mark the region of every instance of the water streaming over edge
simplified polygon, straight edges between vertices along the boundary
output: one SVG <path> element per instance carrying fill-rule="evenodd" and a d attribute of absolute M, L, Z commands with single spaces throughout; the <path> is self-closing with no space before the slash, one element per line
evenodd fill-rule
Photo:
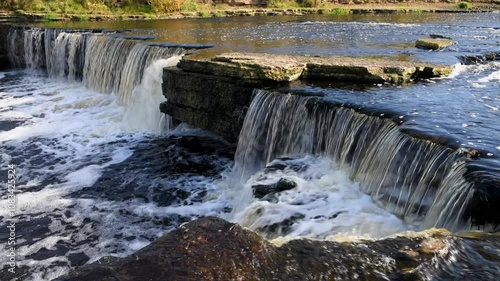
<path fill-rule="evenodd" d="M 446 147 L 429 141 L 417 139 L 400 132 L 397 125 L 390 120 L 358 113 L 352 109 L 333 106 L 315 97 L 276 93 L 262 90 L 257 90 L 244 123 L 240 137 L 235 159 L 235 186 L 241 186 L 254 174 L 278 157 L 293 157 L 305 155 L 316 155 L 328 157 L 349 173 L 353 180 L 360 183 L 362 191 L 370 195 L 381 206 L 411 223 L 421 224 L 423 228 L 434 226 L 457 230 L 468 228 L 468 220 L 462 217 L 471 197 L 472 187 L 464 178 L 465 166 L 464 156 Z M 245 206 L 248 202 L 240 202 L 238 206 Z M 454 202 L 447 201 L 454 196 Z"/>

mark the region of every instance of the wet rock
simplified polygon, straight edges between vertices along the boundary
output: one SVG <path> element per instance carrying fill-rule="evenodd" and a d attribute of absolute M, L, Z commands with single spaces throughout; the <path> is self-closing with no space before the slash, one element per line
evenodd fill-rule
<path fill-rule="evenodd" d="M 7 56 L 5 55 L 1 55 L 1 51 L 0 54 L 0 70 L 4 70 L 10 68 L 10 62 Z"/>
<path fill-rule="evenodd" d="M 299 161 L 295 161 L 297 160 L 293 158 L 283 157 L 279 157 L 267 165 L 264 170 L 264 174 L 266 174 L 271 173 L 277 171 L 282 171 L 286 169 L 288 169 L 294 171 L 298 173 L 305 171 L 309 168 L 309 164 L 307 162 Z"/>
<path fill-rule="evenodd" d="M 7 120 L 4 120 L 0 121 L 0 131 L 9 131 L 23 124 L 26 121 L 21 121 L 15 120 L 17 121 Z"/>
<path fill-rule="evenodd" d="M 181 71 L 175 68 L 169 68 L 164 71 L 163 80 L 163 92 L 168 101 L 160 105 L 160 111 L 170 115 L 176 119 L 196 127 L 212 131 L 222 137 L 229 142 L 233 143 L 237 142 L 240 130 L 243 124 L 243 121 L 252 96 L 253 87 L 234 79 L 222 77 L 217 77 L 195 73 L 190 73 Z"/>
<path fill-rule="evenodd" d="M 306 64 L 290 56 L 257 54 L 250 54 L 233 53 L 229 54 L 223 54 L 215 57 L 210 60 L 187 59 L 181 60 L 179 67 L 184 70 L 199 73 L 211 74 L 218 76 L 233 77 L 246 80 L 269 80 L 279 82 L 288 82 L 296 80 L 301 76 Z"/>
<path fill-rule="evenodd" d="M 282 178 L 277 182 L 273 184 L 261 184 L 253 185 L 252 187 L 254 195 L 257 198 L 262 198 L 266 196 L 267 195 L 272 194 L 283 191 L 289 190 L 294 188 L 298 185 L 293 181 L 285 178 Z"/>
<path fill-rule="evenodd" d="M 149 245 L 126 258 L 105 257 L 94 263 L 79 268 L 65 276 L 59 277 L 56 281 L 97 280 L 173 280 L 347 280 L 418 280 L 422 277 L 416 267 L 433 266 L 432 260 L 434 255 L 416 255 L 414 250 L 422 241 L 422 237 L 399 237 L 375 241 L 366 241 L 343 243 L 328 241 L 316 241 L 304 239 L 292 240 L 278 246 L 271 243 L 250 230 L 214 217 L 207 217 L 182 225 L 176 230 L 166 234 Z M 398 267 L 404 259 L 411 260 L 410 265 Z"/>
<path fill-rule="evenodd" d="M 219 139 L 201 136 L 171 136 L 144 142 L 135 148 L 133 155 L 124 161 L 110 166 L 103 170 L 101 177 L 91 186 L 74 192 L 71 196 L 82 198 L 104 198 L 115 201 L 124 201 L 134 199 L 140 199 L 146 202 L 154 202 L 160 206 L 181 205 L 187 204 L 187 198 L 190 204 L 200 201 L 205 194 L 203 187 L 195 188 L 190 185 L 185 191 L 182 187 L 182 181 L 178 181 L 179 186 L 172 186 L 166 183 L 173 178 L 185 176 L 185 181 L 191 180 L 189 176 L 196 175 L 217 178 L 234 157 L 234 147 Z M 139 174 L 135 173 L 139 168 L 143 172 Z"/>
<path fill-rule="evenodd" d="M 490 164 L 490 167 L 496 167 L 494 162 L 483 158 L 483 163 L 471 159 L 472 163 L 468 166 L 468 170 L 464 176 L 474 187 L 475 191 L 469 201 L 465 208 L 463 217 L 465 221 L 469 221 L 474 227 L 479 230 L 494 231 L 498 232 L 500 229 L 500 180 L 497 170 L 490 170 L 484 169 L 484 163 Z"/>
<path fill-rule="evenodd" d="M 296 187 L 298 185 L 293 181 L 285 178 L 281 178 L 276 184 L 276 188 L 278 191 L 279 192 L 292 189 Z"/>
<path fill-rule="evenodd" d="M 416 47 L 418 48 L 425 49 L 429 49 L 436 50 L 445 48 L 455 44 L 457 44 L 457 42 L 452 40 L 441 38 L 437 39 L 429 38 L 421 38 L 416 41 Z"/>
<path fill-rule="evenodd" d="M 481 154 L 478 150 L 470 148 L 460 148 L 459 147 L 458 152 L 464 155 L 469 158 L 476 159 L 478 159 L 481 155 Z"/>
<path fill-rule="evenodd" d="M 420 251 L 425 254 L 436 254 L 444 249 L 445 249 L 446 245 L 444 241 L 441 239 L 436 238 L 432 237 L 429 237 L 422 241 L 420 245 Z"/>
<path fill-rule="evenodd" d="M 166 68 L 163 75 L 163 84 L 162 89 L 167 101 L 160 105 L 160 111 L 170 115 L 176 120 L 187 123 L 193 126 L 214 132 L 229 142 L 236 143 L 255 88 L 278 87 L 298 79 L 309 79 L 321 81 L 354 81 L 364 83 L 387 83 L 401 84 L 418 79 L 423 79 L 451 74 L 452 66 L 365 58 L 341 57 L 322 57 L 245 53 L 232 53 L 219 55 L 209 60 L 197 57 L 186 56 L 179 62 L 178 67 Z"/>
<path fill-rule="evenodd" d="M 468 65 L 475 64 L 481 64 L 488 63 L 488 62 L 500 60 L 500 52 L 487 52 L 481 55 L 463 56 L 458 57 L 458 58 L 462 64 Z"/>
<path fill-rule="evenodd" d="M 2 56 L 6 59 L 7 51 L 7 47 L 8 41 L 6 40 L 8 36 L 10 26 L 4 24 L 0 24 L 0 38 L 3 38 L 1 42 L 0 40 L 0 60 Z M 3 61 L 1 64 L 0 62 L 0 66 L 3 66 Z"/>
<path fill-rule="evenodd" d="M 274 223 L 260 227 L 255 230 L 259 232 L 259 233 L 263 233 L 265 238 L 269 239 L 273 239 L 287 234 L 294 223 L 306 217 L 302 214 L 298 213 L 291 215 L 290 217 L 279 222 Z"/>
<path fill-rule="evenodd" d="M 88 262 L 90 258 L 84 253 L 71 253 L 73 254 L 69 254 L 67 257 L 70 262 L 71 266 L 77 267 L 75 266 L 81 266 Z"/>
<path fill-rule="evenodd" d="M 397 252 L 395 256 L 395 259 L 397 267 L 403 270 L 411 270 L 415 268 L 420 264 L 420 260 L 418 259 L 419 255 L 420 254 L 416 251 L 408 247 L 404 247 Z"/>

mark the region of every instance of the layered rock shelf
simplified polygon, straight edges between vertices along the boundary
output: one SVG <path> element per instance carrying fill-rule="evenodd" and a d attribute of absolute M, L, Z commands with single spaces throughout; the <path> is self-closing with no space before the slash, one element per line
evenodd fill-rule
<path fill-rule="evenodd" d="M 214 132 L 230 142 L 237 142 L 239 134 L 254 88 L 273 87 L 279 87 L 300 79 L 336 81 L 354 81 L 358 83 L 385 83 L 402 84 L 418 79 L 436 77 L 449 74 L 453 70 L 451 66 L 379 59 L 330 56 L 326 57 L 245 53 L 230 53 L 216 56 L 211 59 L 201 59 L 188 56 L 182 59 L 177 67 L 165 69 L 163 77 L 163 92 L 168 101 L 160 105 L 161 111 L 170 115 L 175 119 Z"/>
<path fill-rule="evenodd" d="M 416 63 L 401 61 L 365 58 L 330 56 L 326 57 L 283 55 L 251 53 L 225 53 L 208 60 L 202 59 L 185 58 L 179 63 L 179 67 L 185 71 L 201 73 L 218 76 L 232 77 L 247 80 L 258 80 L 280 82 L 289 82 L 300 79 L 307 79 L 355 81 L 369 83 L 381 83 L 386 82 L 398 84 L 408 82 L 414 79 L 438 77 L 449 74 L 453 70 L 450 66 L 434 64 Z"/>

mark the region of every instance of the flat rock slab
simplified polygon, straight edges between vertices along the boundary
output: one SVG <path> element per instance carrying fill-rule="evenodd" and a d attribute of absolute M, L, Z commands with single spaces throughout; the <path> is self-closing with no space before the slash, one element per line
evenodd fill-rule
<path fill-rule="evenodd" d="M 425 49 L 429 49 L 436 50 L 445 48 L 452 45 L 457 44 L 457 42 L 449 39 L 439 38 L 440 39 L 426 38 L 421 38 L 416 41 L 416 47 L 418 48 Z"/>
<path fill-rule="evenodd" d="M 387 82 L 397 84 L 408 82 L 414 79 L 429 78 L 447 75 L 453 70 L 451 66 L 379 59 L 350 57 L 330 56 L 321 57 L 315 56 L 282 55 L 259 53 L 224 53 L 209 60 L 186 57 L 182 59 L 178 66 L 185 71 L 243 79 L 249 82 L 267 81 L 282 82 L 289 82 L 300 79 L 309 79 L 354 81 L 370 83 L 380 83 Z"/>

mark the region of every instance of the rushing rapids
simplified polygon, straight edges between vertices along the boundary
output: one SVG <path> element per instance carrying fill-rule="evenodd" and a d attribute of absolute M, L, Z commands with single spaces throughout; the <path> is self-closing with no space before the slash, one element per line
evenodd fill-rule
<path fill-rule="evenodd" d="M 112 167 L 128 159 L 134 159 L 132 151 L 141 146 L 154 147 L 149 141 L 168 128 L 169 120 L 157 110 L 159 103 L 164 100 L 160 90 L 162 69 L 176 64 L 187 48 L 156 46 L 118 36 L 111 37 L 98 31 L 30 28 L 10 28 L 8 36 L 8 55 L 13 65 L 27 70 L 3 72 L 0 77 L 0 140 L 2 144 L 2 165 L 15 164 L 20 175 L 17 181 L 17 212 L 14 218 L 17 225 L 17 268 L 15 277 L 25 280 L 49 280 L 62 274 L 70 268 L 109 254 L 126 255 L 150 242 L 166 230 L 193 216 L 179 210 L 159 215 L 158 220 L 148 220 L 148 211 L 138 211 L 136 200 L 153 197 L 155 202 L 198 204 L 194 197 L 198 192 L 203 193 L 212 180 L 191 174 L 188 170 L 167 165 L 163 180 L 174 182 L 190 182 L 191 190 L 178 189 L 179 196 L 167 195 L 169 188 L 162 185 L 149 189 L 149 184 L 156 175 L 145 172 L 126 172 L 131 178 L 114 173 Z M 113 195 L 123 186 L 140 177 L 145 177 L 144 186 L 121 199 L 100 198 L 103 194 L 92 193 L 103 186 L 114 189 Z M 190 148 L 182 148 L 176 139 L 166 137 L 177 149 L 172 151 L 172 155 L 191 154 Z M 222 169 L 227 165 L 222 155 L 218 163 L 208 162 L 204 171 Z M 4 266 L 0 272 L 0 279 L 10 280 L 13 276 Z M 6 201 L 2 200 L 2 225 L 8 216 Z M 97 181 L 103 174 L 115 180 L 113 184 L 105 180 Z M 128 163 L 124 168 L 134 167 L 139 171 L 143 167 Z M 130 227 L 124 227 L 119 221 L 129 221 Z M 6 264 L 7 256 L 2 256 L 1 263 Z M 1 195 L 5 197 L 7 191 L 2 189 Z M 96 208 L 109 211 L 96 212 Z M 193 199 L 185 195 L 193 193 Z M 113 221 L 116 227 L 107 224 Z"/>

